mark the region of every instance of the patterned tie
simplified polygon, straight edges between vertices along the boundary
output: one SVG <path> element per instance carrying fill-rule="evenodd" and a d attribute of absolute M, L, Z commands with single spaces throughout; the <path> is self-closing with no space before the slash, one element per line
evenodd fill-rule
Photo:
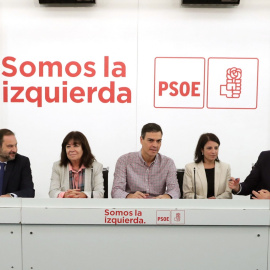
<path fill-rule="evenodd" d="M 4 172 L 6 164 L 4 163 L 0 163 L 0 195 L 2 195 L 2 191 L 4 176 Z"/>

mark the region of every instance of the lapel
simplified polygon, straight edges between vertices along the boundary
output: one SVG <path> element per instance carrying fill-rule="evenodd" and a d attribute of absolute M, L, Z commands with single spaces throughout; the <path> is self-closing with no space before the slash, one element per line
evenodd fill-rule
<path fill-rule="evenodd" d="M 91 189 L 91 185 L 92 169 L 92 165 L 90 168 L 86 168 L 85 171 L 85 191 L 89 191 L 93 190 Z"/>
<path fill-rule="evenodd" d="M 62 179 L 64 183 L 63 184 L 65 188 L 64 190 L 66 191 L 70 189 L 69 180 L 69 167 L 68 164 L 65 168 L 63 165 L 62 169 L 63 167 L 63 172 L 64 176 L 63 179 Z"/>
<path fill-rule="evenodd" d="M 221 170 L 221 166 L 220 162 L 215 161 L 215 180 L 214 178 L 215 186 L 215 197 L 217 196 L 219 187 L 219 183 L 220 181 L 218 180 L 222 178 L 220 178 Z"/>
<path fill-rule="evenodd" d="M 6 169 L 4 175 L 3 184 L 2 193 L 5 194 L 6 192 L 7 185 L 12 174 L 14 170 L 15 162 L 15 160 L 11 160 L 13 161 L 8 161 L 6 167 Z"/>
<path fill-rule="evenodd" d="M 205 169 L 203 163 L 204 162 L 201 162 L 197 164 L 197 170 L 198 178 L 200 179 L 198 179 L 201 183 L 202 188 L 202 192 L 205 198 L 207 197 L 207 193 L 208 187 L 206 176 Z M 198 194 L 198 191 L 197 192 Z"/>

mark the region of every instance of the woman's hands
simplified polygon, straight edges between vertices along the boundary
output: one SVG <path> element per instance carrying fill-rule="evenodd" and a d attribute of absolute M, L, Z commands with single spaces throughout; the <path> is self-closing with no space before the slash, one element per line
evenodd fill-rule
<path fill-rule="evenodd" d="M 87 195 L 84 193 L 79 190 L 81 189 L 70 189 L 66 191 L 64 195 L 64 198 L 87 198 Z"/>

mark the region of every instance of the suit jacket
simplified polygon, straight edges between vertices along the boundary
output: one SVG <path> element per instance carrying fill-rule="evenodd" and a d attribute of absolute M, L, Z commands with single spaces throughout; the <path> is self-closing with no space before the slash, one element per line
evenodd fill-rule
<path fill-rule="evenodd" d="M 104 198 L 104 182 L 102 173 L 103 165 L 96 161 L 94 161 L 91 168 L 85 168 L 85 182 L 84 191 L 88 198 L 94 197 L 92 198 Z M 70 189 L 69 182 L 69 169 L 68 165 L 66 166 L 60 166 L 60 161 L 58 161 L 53 164 L 51 180 L 49 195 L 52 198 L 57 198 L 60 192 L 66 191 Z M 92 185 L 93 182 L 93 187 Z"/>
<path fill-rule="evenodd" d="M 28 158 L 19 154 L 16 154 L 15 159 L 13 160 L 8 161 L 5 170 L 3 182 L 3 187 L 2 192 L 3 194 L 12 193 L 16 194 L 19 197 L 34 197 L 35 195 L 34 185 L 32 179 L 31 169 L 30 166 L 30 162 Z"/>
<path fill-rule="evenodd" d="M 264 151 L 259 155 L 258 160 L 254 166 L 252 170 L 243 183 L 241 183 L 241 191 L 236 195 L 247 195 L 251 194 L 253 190 L 257 191 L 263 189 L 270 191 L 270 151 Z"/>
<path fill-rule="evenodd" d="M 204 166 L 202 161 L 199 163 L 191 163 L 186 165 L 185 170 L 183 182 L 183 198 L 188 199 L 194 199 L 194 169 L 195 167 L 196 189 L 197 199 L 206 199 L 207 197 L 208 185 Z M 225 163 L 215 161 L 215 173 L 214 186 L 215 190 L 214 194 L 217 199 L 231 199 L 232 197 L 231 189 L 228 186 L 228 180 L 230 179 L 231 175 L 230 165 Z"/>

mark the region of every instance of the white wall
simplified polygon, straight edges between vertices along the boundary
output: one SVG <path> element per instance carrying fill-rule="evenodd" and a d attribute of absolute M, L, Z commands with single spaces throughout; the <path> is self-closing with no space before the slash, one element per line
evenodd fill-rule
<path fill-rule="evenodd" d="M 0 0 L 0 51 L 1 61 L 8 56 L 16 58 L 15 66 L 18 68 L 23 61 L 30 61 L 37 65 L 39 61 L 60 61 L 64 66 L 71 61 L 76 61 L 82 65 L 89 60 L 95 62 L 96 76 L 89 78 L 82 75 L 72 78 L 66 75 L 40 78 L 37 73 L 31 77 L 24 77 L 18 74 L 9 78 L 1 73 L 11 71 L 1 65 L 0 81 L 1 85 L 0 126 L 12 129 L 16 133 L 19 144 L 19 152 L 29 157 L 31 161 L 37 197 L 47 197 L 52 163 L 59 159 L 61 143 L 65 135 L 72 130 L 82 131 L 87 137 L 98 161 L 110 167 L 109 186 L 112 185 L 114 168 L 117 158 L 124 153 L 140 149 L 139 137 L 141 127 L 148 122 L 156 122 L 162 126 L 164 135 L 161 153 L 174 158 L 177 168 L 183 168 L 185 164 L 192 161 L 196 143 L 201 133 L 214 132 L 221 139 L 220 159 L 231 164 L 232 174 L 244 180 L 261 151 L 269 149 L 269 85 L 270 63 L 269 51 L 270 45 L 270 2 L 266 0 L 243 0 L 238 7 L 228 8 L 190 8 L 182 7 L 179 0 L 98 0 L 96 5 L 84 7 L 50 7 L 39 5 L 37 0 Z M 258 109 L 207 109 L 206 102 L 203 109 L 162 109 L 153 107 L 154 91 L 154 61 L 156 57 L 202 57 L 206 59 L 206 72 L 208 57 L 251 58 L 259 58 Z M 8 86 L 23 86 L 27 88 L 31 86 L 61 86 L 63 81 L 67 81 L 69 90 L 76 85 L 86 89 L 90 86 L 109 86 L 110 81 L 115 81 L 117 95 L 119 87 L 128 87 L 132 92 L 131 103 L 102 103 L 94 93 L 92 103 L 84 102 L 77 104 L 71 101 L 64 103 L 46 103 L 44 99 L 41 107 L 27 101 L 21 103 L 3 102 L 3 81 L 8 81 Z M 109 56 L 111 67 L 113 62 L 120 61 L 126 65 L 126 78 L 104 77 L 103 68 L 104 56 Z M 205 90 L 207 85 L 207 72 L 205 78 Z"/>

